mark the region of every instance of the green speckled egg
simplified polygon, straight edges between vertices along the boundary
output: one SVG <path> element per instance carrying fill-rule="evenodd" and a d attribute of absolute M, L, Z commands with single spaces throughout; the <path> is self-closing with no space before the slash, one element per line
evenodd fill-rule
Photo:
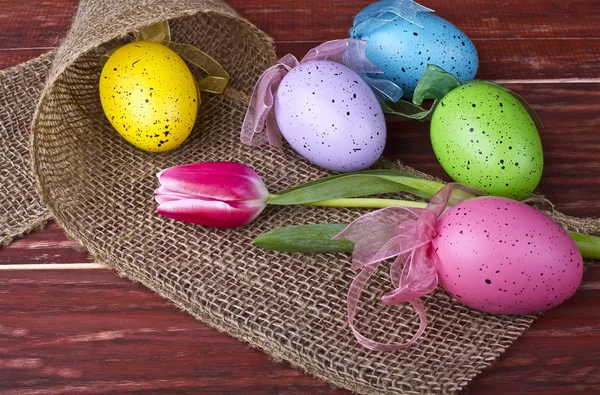
<path fill-rule="evenodd" d="M 453 180 L 478 188 L 491 194 L 520 200 L 528 196 L 536 187 L 541 179 L 543 168 L 543 152 L 540 138 L 535 123 L 523 105 L 510 93 L 496 85 L 482 81 L 473 81 L 450 91 L 439 103 L 433 114 L 431 124 L 431 141 L 435 154 L 443 168 Z"/>
<path fill-rule="evenodd" d="M 189 136 L 196 119 L 199 99 L 194 78 L 186 64 L 176 52 L 159 43 L 143 41 L 135 41 L 116 50 L 107 61 L 102 70 L 99 85 L 101 104 L 108 119 L 116 131 L 129 142 L 140 149 L 152 152 L 162 152 L 177 148 Z"/>

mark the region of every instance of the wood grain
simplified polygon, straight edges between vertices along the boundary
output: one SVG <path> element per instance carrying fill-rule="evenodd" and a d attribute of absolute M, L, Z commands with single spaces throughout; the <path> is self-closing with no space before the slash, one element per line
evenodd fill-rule
<path fill-rule="evenodd" d="M 17 240 L 7 247 L 0 250 L 0 266 L 4 265 L 33 264 L 63 264 L 67 263 L 74 264 L 91 262 L 86 251 L 80 250 L 76 250 L 77 246 L 76 243 L 66 238 L 65 234 L 59 226 L 53 223 L 41 232 L 34 232 L 24 239 Z"/>
<path fill-rule="evenodd" d="M 0 295 L 3 317 L 0 326 L 0 391 L 12 390 L 13 394 L 112 393 L 163 393 L 184 392 L 198 394 L 222 394 L 240 392 L 251 394 L 280 393 L 309 393 L 332 394 L 336 391 L 290 367 L 271 363 L 265 354 L 203 325 L 145 288 L 118 277 L 108 270 L 73 270 L 66 275 L 63 271 L 0 272 Z"/>
<path fill-rule="evenodd" d="M 139 285 L 119 278 L 107 269 L 90 270 L 0 270 L 0 394 L 96 394 L 113 393 L 162 394 L 166 393 L 223 394 L 342 394 L 346 391 L 336 390 L 284 364 L 275 364 L 264 354 L 198 322 Z M 544 177 L 538 191 L 548 196 L 565 213 L 578 216 L 600 216 L 600 126 L 600 35 L 597 29 L 600 1 L 584 0 L 574 2 L 505 0 L 496 3 L 485 0 L 423 0 L 423 4 L 435 9 L 437 13 L 460 27 L 476 43 L 481 59 L 479 78 L 513 81 L 505 86 L 523 95 L 538 112 L 546 126 L 541 132 L 546 158 Z M 579 292 L 565 304 L 543 315 L 512 347 L 466 389 L 467 394 L 600 394 L 600 266 L 589 266 Z M 298 1 L 294 0 L 228 0 L 233 7 L 275 39 L 280 56 L 289 52 L 299 56 L 322 41 L 346 37 L 353 15 L 371 0 Z M 56 47 L 70 26 L 77 4 L 77 0 L 2 0 L 0 14 L 0 70 L 25 61 Z M 0 266 L 32 264 L 74 264 L 91 262 L 85 252 L 74 250 L 74 246 L 55 223 L 0 251 Z M 445 177 L 430 148 L 427 125 L 388 118 L 390 134 L 386 157 L 399 158 L 423 171 Z"/>
<path fill-rule="evenodd" d="M 436 13 L 459 27 L 472 39 L 497 39 L 506 40 L 539 39 L 570 40 L 577 39 L 598 40 L 597 25 L 597 4 L 595 0 L 580 0 L 576 2 L 563 2 L 545 1 L 525 2 L 518 0 L 506 0 L 492 4 L 486 0 L 475 0 L 450 2 L 443 0 L 428 0 L 420 3 L 436 10 Z M 242 15 L 280 42 L 290 42 L 323 41 L 346 36 L 354 15 L 373 1 L 369 0 L 333 0 L 329 1 L 309 0 L 305 1 L 287 0 L 231 0 L 227 2 Z M 22 1 L 14 0 L 4 0 L 0 23 L 4 27 L 0 32 L 0 45 L 4 48 L 21 48 L 25 44 L 32 47 L 47 47 L 56 46 L 70 26 L 78 0 L 45 1 L 41 0 Z"/>
<path fill-rule="evenodd" d="M 461 28 L 474 42 L 480 54 L 481 64 L 478 78 L 492 79 L 562 79 L 567 78 L 590 79 L 600 79 L 600 63 L 595 61 L 600 50 L 600 42 L 593 13 L 583 11 L 598 7 L 592 0 L 580 1 L 575 4 L 537 1 L 535 7 L 530 7 L 529 3 L 516 0 L 510 0 L 492 6 L 485 0 L 449 3 L 441 0 L 422 2 Z M 270 1 L 262 0 L 232 0 L 229 4 L 276 40 L 279 56 L 290 52 L 301 58 L 310 48 L 323 41 L 346 37 L 354 15 L 371 1 L 347 1 L 337 0 L 323 3 L 315 0 L 301 2 L 289 0 Z M 25 60 L 30 55 L 37 56 L 39 51 L 55 47 L 68 29 L 77 3 L 75 0 L 63 0 L 54 3 L 37 0 L 39 7 L 33 7 L 31 2 L 21 3 L 11 0 L 7 13 L 0 15 L 0 25 L 5 27 L 0 33 L 0 68 L 9 67 Z M 37 10 L 29 12 L 34 20 L 44 19 L 40 27 L 31 28 L 20 26 L 29 7 Z"/>

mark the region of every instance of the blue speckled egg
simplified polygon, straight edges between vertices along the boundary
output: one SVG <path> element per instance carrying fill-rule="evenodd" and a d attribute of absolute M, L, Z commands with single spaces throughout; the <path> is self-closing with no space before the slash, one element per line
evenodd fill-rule
<path fill-rule="evenodd" d="M 339 63 L 318 60 L 305 63 L 294 68 L 284 77 L 275 96 L 274 109 L 277 123 L 285 139 L 298 153 L 311 162 L 326 169 L 339 172 L 361 171 L 376 162 L 383 152 L 386 140 L 386 124 L 381 108 L 373 92 L 357 73 Z"/>
<path fill-rule="evenodd" d="M 434 64 L 453 74 L 461 81 L 471 80 L 475 77 L 478 67 L 478 56 L 475 47 L 468 37 L 454 25 L 442 18 L 430 13 L 418 13 L 416 17 L 423 28 L 401 18 L 380 27 L 368 34 L 357 38 L 367 40 L 367 57 L 385 72 L 373 77 L 392 80 L 403 89 L 405 98 L 412 98 L 413 93 L 428 64 Z"/>

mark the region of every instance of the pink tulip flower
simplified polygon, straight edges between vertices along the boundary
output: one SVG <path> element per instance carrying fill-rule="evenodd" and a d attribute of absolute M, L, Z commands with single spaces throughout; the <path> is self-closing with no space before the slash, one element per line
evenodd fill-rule
<path fill-rule="evenodd" d="M 207 226 L 223 228 L 233 228 L 246 225 L 259 215 L 266 206 L 269 193 L 260 177 L 254 170 L 243 164 L 234 162 L 200 162 L 166 169 L 157 174 L 161 186 L 155 191 L 158 204 L 157 213 L 168 218 Z"/>

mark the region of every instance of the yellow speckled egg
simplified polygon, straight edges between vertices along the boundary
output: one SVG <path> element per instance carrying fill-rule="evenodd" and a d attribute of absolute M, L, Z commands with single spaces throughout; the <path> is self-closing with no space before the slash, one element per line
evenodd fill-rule
<path fill-rule="evenodd" d="M 194 78 L 186 64 L 176 52 L 159 43 L 144 41 L 135 41 L 116 50 L 110 57 L 104 66 L 100 77 L 99 88 L 102 107 L 108 119 L 117 132 L 129 142 L 140 149 L 152 152 L 163 152 L 177 148 L 189 135 L 195 122 L 200 98 L 199 98 Z"/>

